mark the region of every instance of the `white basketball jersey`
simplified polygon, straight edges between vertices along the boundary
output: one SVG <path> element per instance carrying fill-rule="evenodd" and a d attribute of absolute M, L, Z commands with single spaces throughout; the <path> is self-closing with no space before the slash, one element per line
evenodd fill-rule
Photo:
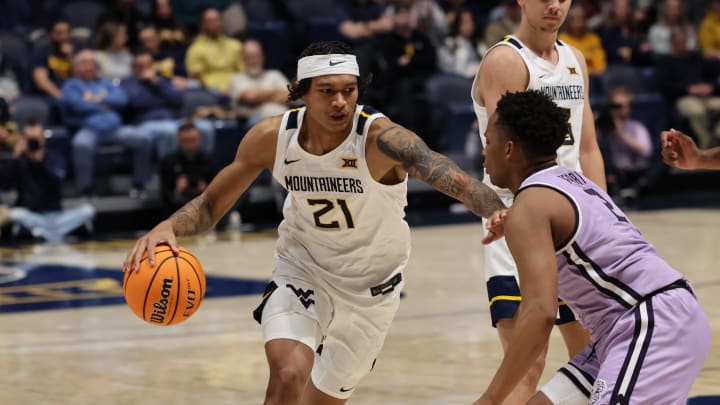
<path fill-rule="evenodd" d="M 494 45 L 493 48 L 499 46 L 507 46 L 517 51 L 524 61 L 529 73 L 529 81 L 527 89 L 539 90 L 550 96 L 558 106 L 569 110 L 570 114 L 571 134 L 567 135 L 564 143 L 557 151 L 557 161 L 559 165 L 582 173 L 579 161 L 579 154 L 584 106 L 585 83 L 580 65 L 569 45 L 557 39 L 555 46 L 558 53 L 558 63 L 555 65 L 539 56 L 513 36 L 506 36 L 504 40 Z M 485 106 L 479 104 L 472 93 L 473 105 L 479 124 L 479 133 L 484 148 L 486 141 L 485 136 L 488 120 L 487 112 Z M 502 197 L 505 202 L 512 201 L 512 195 L 509 190 L 498 188 L 491 183 L 486 171 L 483 181 L 492 187 Z"/>
<path fill-rule="evenodd" d="M 355 111 L 352 129 L 345 140 L 335 149 L 322 155 L 312 155 L 300 146 L 298 138 L 303 122 L 305 107 L 285 112 L 279 132 L 273 176 L 288 192 L 283 209 L 284 218 L 278 229 L 279 237 L 276 247 L 277 260 L 324 280 L 330 286 L 357 296 L 371 296 L 370 288 L 395 280 L 399 280 L 410 255 L 410 230 L 404 219 L 407 202 L 407 179 L 397 185 L 383 185 L 372 178 L 366 163 L 366 142 L 368 130 L 374 120 L 384 115 L 367 106 L 358 105 Z M 280 270 L 289 266 L 277 266 L 276 275 Z"/>

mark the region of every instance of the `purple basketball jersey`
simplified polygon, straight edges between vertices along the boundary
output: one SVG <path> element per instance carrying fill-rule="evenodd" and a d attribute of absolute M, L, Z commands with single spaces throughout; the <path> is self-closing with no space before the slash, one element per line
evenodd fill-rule
<path fill-rule="evenodd" d="M 666 286 L 684 277 L 659 256 L 654 247 L 645 240 L 637 229 L 604 191 L 579 173 L 557 166 L 533 174 L 522 182 L 519 192 L 528 187 L 549 187 L 565 195 L 571 202 L 577 214 L 576 228 L 569 241 L 556 252 L 558 264 L 558 294 L 578 315 L 582 324 L 591 332 L 594 342 L 606 333 L 618 317 L 632 308 L 652 292 Z"/>

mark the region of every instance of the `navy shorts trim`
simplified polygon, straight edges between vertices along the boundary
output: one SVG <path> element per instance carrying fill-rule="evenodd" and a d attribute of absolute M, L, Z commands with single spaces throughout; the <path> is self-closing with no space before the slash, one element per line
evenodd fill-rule
<path fill-rule="evenodd" d="M 497 276 L 489 279 L 487 283 L 487 288 L 492 326 L 496 327 L 498 322 L 503 319 L 513 318 L 517 310 L 522 299 L 519 287 L 514 276 Z M 559 300 L 557 325 L 565 324 L 577 320 L 575 315 L 565 303 Z"/>

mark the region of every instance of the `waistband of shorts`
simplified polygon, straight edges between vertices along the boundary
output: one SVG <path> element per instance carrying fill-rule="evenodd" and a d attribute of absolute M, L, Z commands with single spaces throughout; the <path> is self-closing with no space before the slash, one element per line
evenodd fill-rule
<path fill-rule="evenodd" d="M 379 285 L 370 288 L 370 292 L 373 297 L 380 295 L 385 295 L 395 290 L 395 288 L 402 280 L 402 273 L 397 273 L 387 281 Z"/>
<path fill-rule="evenodd" d="M 655 296 L 662 293 L 675 289 L 682 288 L 688 290 L 695 298 L 695 293 L 687 280 L 683 279 L 678 279 L 672 283 L 660 288 L 653 291 L 646 295 L 641 301 L 646 301 Z"/>

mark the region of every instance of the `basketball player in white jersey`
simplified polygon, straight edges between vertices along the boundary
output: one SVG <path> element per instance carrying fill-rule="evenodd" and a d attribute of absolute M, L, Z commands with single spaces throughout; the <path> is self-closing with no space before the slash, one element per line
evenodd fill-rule
<path fill-rule="evenodd" d="M 699 149 L 692 138 L 674 129 L 661 132 L 662 144 L 662 153 L 664 162 L 671 166 L 686 170 L 705 169 L 720 169 L 720 147 L 704 149 Z"/>
<path fill-rule="evenodd" d="M 408 173 L 466 204 L 474 213 L 485 217 L 505 207 L 493 190 L 461 170 L 449 159 L 430 150 L 419 137 L 371 108 L 357 104 L 359 90 L 364 84 L 359 78 L 359 67 L 349 46 L 339 42 L 320 42 L 309 45 L 298 61 L 297 80 L 291 89 L 290 99 L 303 99 L 305 106 L 261 121 L 246 134 L 239 145 L 234 162 L 223 169 L 203 193 L 138 240 L 124 261 L 124 271 L 136 269 L 145 251 L 154 264 L 153 248 L 162 242 L 177 251 L 176 238 L 208 231 L 235 202 L 262 170 L 268 169 L 288 191 L 276 246 L 276 265 L 272 279 L 254 316 L 262 326 L 270 375 L 264 404 L 340 405 L 347 401 L 363 377 L 371 371 L 397 309 L 410 250 L 409 228 L 404 219 Z"/>
<path fill-rule="evenodd" d="M 490 116 L 494 113 L 497 102 L 505 92 L 535 89 L 548 93 L 560 107 L 569 110 L 572 132 L 568 133 L 564 143 L 557 151 L 558 163 L 570 169 L 581 171 L 602 188 L 606 188 L 603 160 L 597 144 L 593 118 L 589 103 L 588 78 L 585 60 L 580 52 L 557 39 L 558 31 L 565 19 L 571 4 L 571 0 L 517 0 L 522 10 L 521 22 L 516 32 L 492 47 L 484 56 L 473 84 L 472 98 L 479 125 L 479 133 L 485 146 L 484 133 Z M 497 329 L 503 348 L 506 349 L 514 330 L 516 312 L 521 300 L 517 278 L 517 270 L 504 238 L 486 247 L 485 266 L 487 287 L 493 324 Z M 573 313 L 561 302 L 559 308 L 558 324 L 571 358 L 589 343 L 589 335 L 575 319 Z M 535 364 L 507 399 L 505 404 L 524 404 L 535 392 L 544 367 L 546 353 L 544 350 Z M 506 205 L 511 206 L 513 199 L 512 194 L 507 190 L 494 187 Z M 487 173 L 483 180 L 489 185 L 491 180 Z"/>

